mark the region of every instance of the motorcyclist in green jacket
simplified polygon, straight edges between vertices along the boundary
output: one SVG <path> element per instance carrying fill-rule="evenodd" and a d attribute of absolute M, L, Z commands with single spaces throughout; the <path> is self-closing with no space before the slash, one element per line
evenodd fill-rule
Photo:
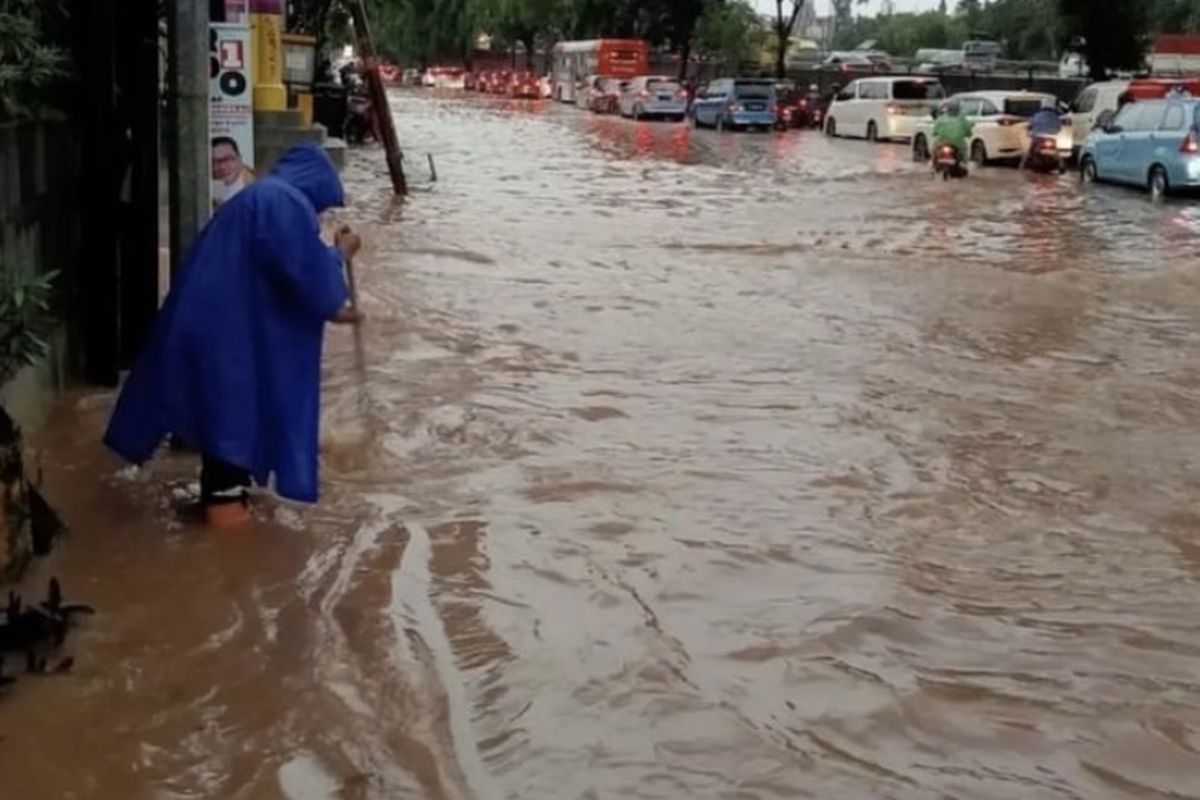
<path fill-rule="evenodd" d="M 973 132 L 973 125 L 961 113 L 961 106 L 958 102 L 952 101 L 947 104 L 935 123 L 934 132 L 934 152 L 944 145 L 949 144 L 956 149 L 960 162 L 964 162 L 967 157 L 970 138 Z"/>

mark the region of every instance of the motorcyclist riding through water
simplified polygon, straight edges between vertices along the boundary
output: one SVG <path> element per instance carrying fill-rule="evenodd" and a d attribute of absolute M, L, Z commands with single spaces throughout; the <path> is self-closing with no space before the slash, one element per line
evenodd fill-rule
<path fill-rule="evenodd" d="M 964 160 L 968 151 L 969 140 L 973 132 L 973 127 L 969 120 L 962 116 L 961 105 L 957 102 L 952 101 L 945 106 L 943 113 L 939 115 L 934 128 L 934 150 L 936 167 L 936 153 L 944 146 L 948 145 L 954 148 L 960 165 Z"/>
<path fill-rule="evenodd" d="M 1029 122 L 1030 146 L 1022 158 L 1021 169 L 1025 168 L 1029 163 L 1040 138 L 1052 137 L 1057 138 L 1062 129 L 1062 121 L 1055 100 L 1048 97 L 1042 99 L 1041 108 L 1030 117 Z"/>

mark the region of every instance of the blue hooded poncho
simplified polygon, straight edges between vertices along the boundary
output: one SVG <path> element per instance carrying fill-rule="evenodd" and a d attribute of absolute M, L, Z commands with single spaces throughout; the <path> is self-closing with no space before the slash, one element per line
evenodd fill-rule
<path fill-rule="evenodd" d="M 318 447 L 320 368 L 324 327 L 348 301 L 340 251 L 321 241 L 317 214 L 345 202 L 339 176 L 324 150 L 314 145 L 300 145 L 288 151 L 269 175 L 243 189 L 220 208 L 188 255 L 158 317 L 146 347 L 122 391 L 105 438 L 106 445 L 128 461 L 140 465 L 150 458 L 169 432 L 209 456 L 250 471 L 261 486 L 274 474 L 279 495 L 312 503 L 318 496 Z"/>

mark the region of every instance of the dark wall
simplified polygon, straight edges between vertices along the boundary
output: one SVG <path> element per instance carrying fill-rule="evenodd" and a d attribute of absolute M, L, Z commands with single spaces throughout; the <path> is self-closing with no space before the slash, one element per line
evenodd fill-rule
<path fill-rule="evenodd" d="M 80 167 L 78 141 L 74 131 L 65 124 L 10 123 L 0 125 L 0 263 L 6 268 L 62 272 L 66 281 L 75 276 L 80 248 L 80 218 L 77 199 L 80 185 Z"/>

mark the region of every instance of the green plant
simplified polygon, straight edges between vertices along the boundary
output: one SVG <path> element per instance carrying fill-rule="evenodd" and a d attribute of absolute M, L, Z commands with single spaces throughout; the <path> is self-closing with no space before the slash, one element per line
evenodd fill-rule
<path fill-rule="evenodd" d="M 56 0 L 0 0 L 0 120 L 36 117 L 41 112 L 37 98 L 47 87 L 68 75 L 68 59 L 64 50 L 47 43 L 45 24 L 54 15 L 61 14 L 62 8 Z"/>
<path fill-rule="evenodd" d="M 42 274 L 8 268 L 0 269 L 0 382 L 6 381 L 24 366 L 33 364 L 45 357 L 49 350 L 47 337 L 54 323 L 50 306 L 56 272 Z"/>

